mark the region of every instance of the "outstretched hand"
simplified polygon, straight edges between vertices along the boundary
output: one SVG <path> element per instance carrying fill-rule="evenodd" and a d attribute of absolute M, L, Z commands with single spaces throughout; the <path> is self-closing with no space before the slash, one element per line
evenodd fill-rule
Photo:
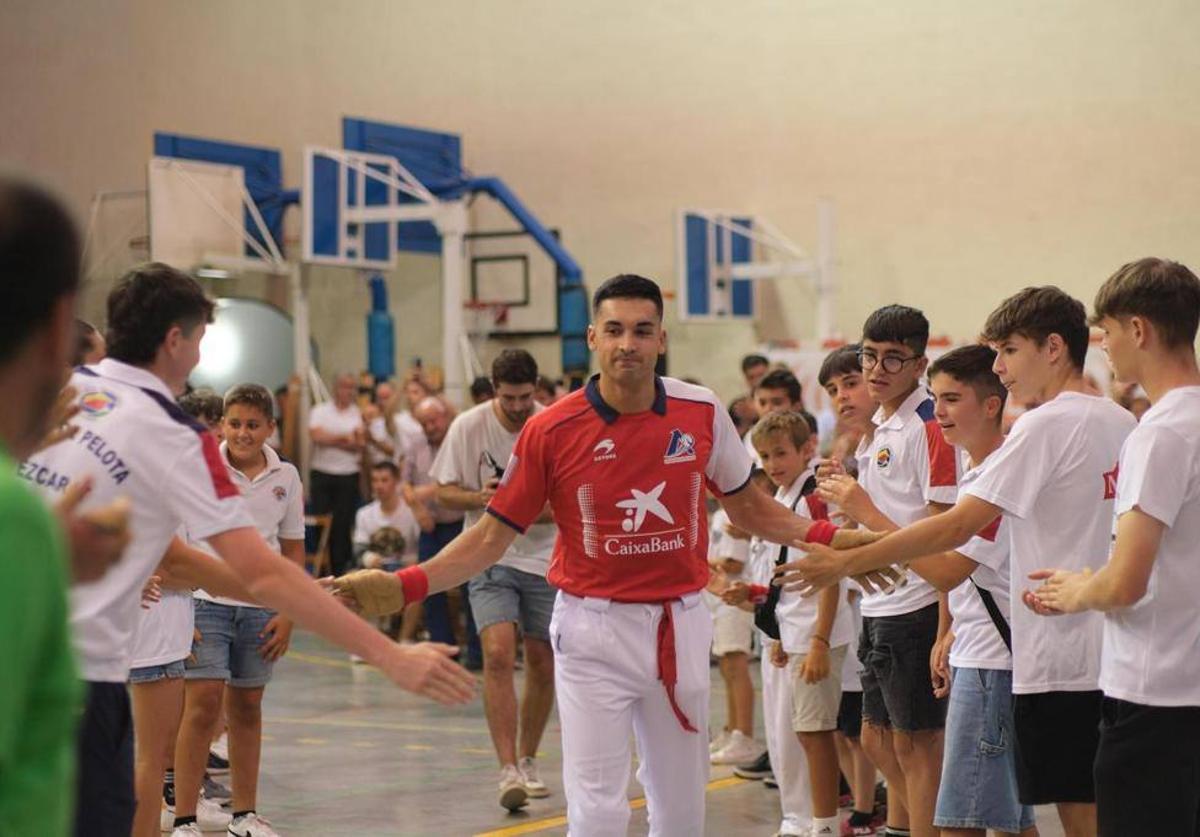
<path fill-rule="evenodd" d="M 801 549 L 808 554 L 804 557 L 775 568 L 773 583 L 790 592 L 798 592 L 805 596 L 814 595 L 824 589 L 838 583 L 846 574 L 845 569 L 854 554 L 854 550 L 845 550 L 841 551 L 819 544 L 805 542 L 794 544 L 794 548 Z"/>
<path fill-rule="evenodd" d="M 403 589 L 400 579 L 393 573 L 375 569 L 357 570 L 337 578 L 324 578 L 319 581 L 322 587 L 330 591 L 349 608 L 366 617 L 389 615 L 402 610 L 405 604 Z"/>
<path fill-rule="evenodd" d="M 1039 615 L 1046 616 L 1053 616 L 1080 612 L 1087 609 L 1082 602 L 1081 592 L 1093 573 L 1089 568 L 1082 571 L 1073 571 L 1049 569 L 1041 569 L 1029 574 L 1029 580 L 1044 582 L 1036 591 L 1023 591 L 1022 600 L 1026 607 Z"/>
<path fill-rule="evenodd" d="M 455 646 L 427 642 L 409 645 L 391 645 L 380 664 L 381 671 L 401 688 L 432 699 L 444 705 L 463 704 L 473 699 L 477 690 L 477 680 L 451 658 L 460 650 Z"/>

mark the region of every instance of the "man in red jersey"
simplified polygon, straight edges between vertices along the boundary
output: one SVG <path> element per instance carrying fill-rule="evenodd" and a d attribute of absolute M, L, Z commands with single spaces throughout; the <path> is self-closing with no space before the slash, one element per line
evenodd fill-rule
<path fill-rule="evenodd" d="M 430 561 L 394 574 L 365 570 L 333 581 L 334 589 L 366 613 L 386 612 L 464 581 L 499 560 L 515 537 L 533 523 L 549 501 L 559 532 L 547 578 L 559 590 L 550 631 L 555 654 L 555 676 L 563 738 L 564 778 L 570 831 L 576 835 L 624 834 L 629 820 L 630 730 L 638 740 L 639 780 L 646 790 L 651 835 L 695 835 L 704 833 L 704 795 L 708 772 L 709 649 L 713 624 L 699 594 L 708 581 L 705 488 L 718 497 L 734 525 L 777 543 L 846 541 L 860 537 L 792 514 L 762 491 L 748 487 L 752 463 L 725 409 L 709 389 L 654 375 L 655 361 L 666 349 L 661 293 L 654 281 L 623 274 L 606 281 L 595 293 L 588 341 L 602 371 L 583 388 L 528 419 L 485 516 Z"/>

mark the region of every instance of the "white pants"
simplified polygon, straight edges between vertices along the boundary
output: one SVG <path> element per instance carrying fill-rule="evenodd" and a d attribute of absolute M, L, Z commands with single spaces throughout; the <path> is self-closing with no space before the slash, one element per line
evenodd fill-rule
<path fill-rule="evenodd" d="M 779 831 L 784 834 L 808 835 L 812 827 L 812 809 L 809 774 L 806 756 L 792 726 L 793 702 L 791 675 L 788 668 L 778 668 L 770 663 L 769 645 L 772 641 L 764 637 L 762 660 L 762 692 L 765 734 L 772 770 L 779 785 L 782 817 Z"/>
<path fill-rule="evenodd" d="M 582 599 L 559 592 L 550 628 L 555 655 L 555 685 L 562 732 L 564 776 L 569 834 L 573 837 L 618 837 L 626 834 L 631 812 L 627 796 L 631 764 L 630 735 L 635 736 L 640 765 L 636 777 L 645 789 L 651 837 L 694 837 L 704 833 L 706 787 L 709 769 L 707 731 L 709 694 L 709 649 L 712 638 L 712 620 L 698 593 L 672 604 L 677 667 L 676 701 L 697 732 L 685 731 L 671 707 L 658 672 L 657 631 L 664 612 L 662 604 L 624 604 L 598 599 Z"/>

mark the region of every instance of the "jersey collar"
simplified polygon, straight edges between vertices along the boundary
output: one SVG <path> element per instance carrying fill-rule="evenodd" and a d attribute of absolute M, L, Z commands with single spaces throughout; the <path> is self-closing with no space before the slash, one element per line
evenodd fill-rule
<path fill-rule="evenodd" d="M 94 368 L 96 373 L 102 377 L 109 378 L 136 387 L 154 391 L 164 396 L 174 403 L 176 398 L 164 381 L 144 368 L 138 367 L 110 358 L 103 358 Z"/>
<path fill-rule="evenodd" d="M 917 409 L 922 402 L 929 398 L 928 392 L 923 385 L 919 384 L 916 388 L 890 417 L 885 419 L 883 415 L 883 407 L 878 408 L 872 420 L 879 428 L 898 429 L 902 428 L 909 419 L 916 414 Z"/>
<path fill-rule="evenodd" d="M 585 394 L 589 403 L 606 424 L 612 424 L 620 417 L 620 413 L 604 401 L 598 387 L 599 373 L 590 378 L 585 387 Z M 660 416 L 666 415 L 667 407 L 667 400 L 665 388 L 661 377 L 655 375 L 655 397 L 651 407 L 652 411 Z"/>
<path fill-rule="evenodd" d="M 266 460 L 266 466 L 251 482 L 256 482 L 273 474 L 281 467 L 281 460 L 277 452 L 268 444 L 264 444 L 262 450 Z M 228 467 L 239 480 L 247 481 L 245 475 L 231 463 L 228 453 L 228 445 L 226 441 L 221 441 L 219 447 L 222 458 Z"/>
<path fill-rule="evenodd" d="M 815 474 L 815 468 L 811 466 L 801 473 L 793 483 L 785 489 L 777 489 L 775 497 L 780 502 L 789 506 L 794 506 L 802 492 L 809 479 L 813 478 Z"/>

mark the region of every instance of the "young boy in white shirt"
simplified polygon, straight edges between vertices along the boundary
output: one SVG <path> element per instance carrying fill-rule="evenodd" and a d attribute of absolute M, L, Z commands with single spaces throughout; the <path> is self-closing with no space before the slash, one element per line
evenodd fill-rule
<path fill-rule="evenodd" d="M 1031 603 L 1040 613 L 1104 612 L 1104 635 L 1099 684 L 1104 694 L 1099 745 L 1094 766 L 1100 835 L 1200 834 L 1200 623 L 1200 577 L 1196 564 L 1200 534 L 1200 377 L 1194 347 L 1200 315 L 1200 280 L 1183 264 L 1150 258 L 1125 265 L 1103 284 L 1095 299 L 1092 322 L 1102 328 L 1104 349 L 1118 381 L 1140 383 L 1153 403 L 1122 447 L 1116 483 L 1116 539 L 1108 563 L 1098 569 L 1039 571 L 1030 577 L 1046 579 Z"/>
<path fill-rule="evenodd" d="M 822 592 L 818 597 L 805 598 L 795 593 L 777 593 L 773 614 L 778 624 L 778 639 L 770 646 L 771 664 L 787 669 L 792 686 L 791 728 L 803 748 L 807 761 L 813 819 L 811 834 L 817 837 L 831 837 L 839 832 L 838 808 L 839 768 L 835 740 L 841 695 L 841 672 L 854 631 L 848 607 L 842 603 L 845 585 L 836 585 Z M 775 499 L 811 519 L 828 519 L 827 506 L 812 494 L 817 481 L 810 465 L 816 437 L 801 414 L 794 412 L 768 414 L 750 434 L 765 471 L 777 488 Z M 771 551 L 776 554 L 787 548 L 775 546 Z"/>
<path fill-rule="evenodd" d="M 845 576 L 959 548 L 1002 513 L 1012 524 L 1010 602 L 1021 598 L 1027 574 L 1045 565 L 1046 556 L 1056 556 L 1066 570 L 1099 569 L 1110 544 L 1118 458 L 1123 442 L 1135 425 L 1132 415 L 1109 399 L 1085 394 L 1083 367 L 1090 336 L 1084 306 L 1054 286 L 1026 288 L 1003 302 L 989 317 L 982 335 L 997 352 L 994 369 L 1014 400 L 1041 405 L 1018 418 L 1002 446 L 987 461 L 952 509 L 927 520 L 917 521 L 875 543 L 845 552 L 816 549 L 780 573 L 786 584 L 821 588 Z M 1019 799 L 1026 805 L 1056 803 L 1067 837 L 1094 837 L 1096 813 L 1092 766 L 1098 741 L 1101 696 L 1098 687 L 1102 623 L 1098 614 L 1069 615 L 1053 621 L 1042 620 L 1025 608 L 1012 608 L 1014 710 Z"/>
<path fill-rule="evenodd" d="M 194 815 L 211 733 L 219 717 L 223 698 L 227 698 L 233 817 L 228 833 L 241 837 L 275 837 L 269 823 L 257 814 L 257 784 L 262 732 L 261 701 L 274 661 L 287 653 L 293 622 L 269 609 L 197 590 L 195 596 L 195 624 L 200 636 L 186 665 L 186 702 L 176 754 L 176 828 L 187 825 Z M 303 487 L 295 467 L 281 459 L 266 443 L 274 427 L 272 395 L 264 386 L 242 383 L 226 393 L 222 427 L 225 439 L 219 450 L 227 471 L 263 539 L 300 567 L 304 564 Z"/>

